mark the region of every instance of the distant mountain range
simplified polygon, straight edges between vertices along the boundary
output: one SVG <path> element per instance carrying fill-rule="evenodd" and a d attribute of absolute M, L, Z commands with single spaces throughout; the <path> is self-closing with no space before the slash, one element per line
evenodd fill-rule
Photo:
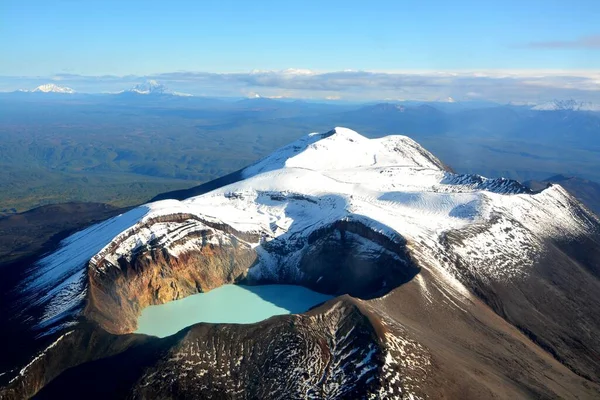
<path fill-rule="evenodd" d="M 600 104 L 589 102 L 583 102 L 571 99 L 567 100 L 555 100 L 551 102 L 544 103 L 533 106 L 531 110 L 544 111 L 555 111 L 559 110 L 566 111 L 600 111 Z"/>
<path fill-rule="evenodd" d="M 109 94 L 117 94 L 121 95 L 126 94 L 143 95 L 160 96 L 165 95 L 172 96 L 191 97 L 191 94 L 174 91 L 170 89 L 166 86 L 154 80 L 147 80 L 147 81 L 137 84 L 127 90 L 123 90 L 119 92 Z M 39 86 L 32 90 L 20 89 L 15 92 L 20 93 L 48 93 L 71 94 L 78 93 L 70 87 L 62 86 L 52 83 L 47 83 Z"/>
<path fill-rule="evenodd" d="M 467 109 L 504 105 L 490 101 L 459 101 L 450 97 L 430 101 L 418 101 L 386 102 L 374 105 L 373 108 L 386 108 L 386 112 L 394 109 L 402 112 L 408 106 L 414 107 L 423 104 L 435 105 L 440 111 Z M 600 103 L 589 102 L 572 99 L 556 99 L 551 101 L 538 103 L 534 102 L 528 103 L 510 103 L 503 106 L 526 108 L 535 111 L 585 111 L 600 112 Z M 161 96 L 165 95 L 185 97 L 191 97 L 195 95 L 173 90 L 153 78 L 134 85 L 128 89 L 110 93 L 104 92 L 103 94 L 128 94 Z M 26 89 L 19 89 L 14 92 L 27 93 L 65 93 L 69 94 L 80 93 L 69 87 L 59 85 L 52 83 L 47 83 L 39 86 L 32 90 Z M 287 98 L 265 97 L 256 94 L 248 100 L 272 100 L 273 104 L 295 101 L 306 101 L 301 99 Z M 102 94 L 90 92 L 86 94 Z M 315 100 L 316 104 L 323 100 Z"/>
<path fill-rule="evenodd" d="M 50 83 L 48 84 L 44 84 L 39 86 L 32 90 L 23 90 L 23 89 L 16 91 L 18 92 L 41 93 L 55 93 L 68 94 L 72 94 L 77 93 L 72 89 L 65 86 L 61 86 L 54 84 Z"/>

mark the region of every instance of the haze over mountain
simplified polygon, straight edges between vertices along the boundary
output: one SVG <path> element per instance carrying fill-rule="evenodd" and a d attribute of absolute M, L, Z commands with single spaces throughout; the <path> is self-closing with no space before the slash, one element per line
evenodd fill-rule
<path fill-rule="evenodd" d="M 566 100 L 555 100 L 551 102 L 539 104 L 532 107 L 533 110 L 546 111 L 552 110 L 567 111 L 593 111 L 600 112 L 600 104 L 596 103 L 589 102 L 577 101 L 573 99 Z"/>
<path fill-rule="evenodd" d="M 190 198 L 162 200 L 144 205 L 71 235 L 24 272 L 13 292 L 4 295 L 21 317 L 9 323 L 2 345 L 14 349 L 5 353 L 2 398 L 20 398 L 38 393 L 42 398 L 113 397 L 189 397 L 292 398 L 304 396 L 320 398 L 508 398 L 597 397 L 600 393 L 600 341 L 595 334 L 600 324 L 600 220 L 557 184 L 535 193 L 516 181 L 453 173 L 439 159 L 408 137 L 395 135 L 371 140 L 349 129 L 336 128 L 326 133 L 306 135 Z M 302 285 L 338 297 L 302 315 L 277 316 L 253 325 L 196 324 L 164 339 L 134 334 L 138 316 L 143 308 L 236 282 L 250 284 L 281 283 Z M 31 346 L 15 346 L 33 335 Z M 37 351 L 15 353 L 19 348 Z"/>

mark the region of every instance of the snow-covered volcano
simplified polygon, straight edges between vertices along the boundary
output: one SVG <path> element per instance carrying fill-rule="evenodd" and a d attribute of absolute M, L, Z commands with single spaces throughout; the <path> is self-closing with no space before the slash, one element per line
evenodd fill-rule
<path fill-rule="evenodd" d="M 87 276 L 101 276 L 119 268 L 122 259 L 130 261 L 143 251 L 159 248 L 176 258 L 186 253 L 200 251 L 208 243 L 237 242 L 256 252 L 258 261 L 247 271 L 248 277 L 257 281 L 298 281 L 325 291 L 335 277 L 322 273 L 310 275 L 302 266 L 302 260 L 314 246 L 309 239 L 314 233 L 340 223 L 356 223 L 397 243 L 407 243 L 417 264 L 426 264 L 442 271 L 452 285 L 464 291 L 454 264 L 443 261 L 460 257 L 471 270 L 485 280 L 511 280 L 527 275 L 546 239 L 553 237 L 575 237 L 593 228 L 593 217 L 578 212 L 579 204 L 557 184 L 535 195 L 516 181 L 453 174 L 434 156 L 406 136 L 389 136 L 379 139 L 368 139 L 349 129 L 337 128 L 325 134 L 314 133 L 302 138 L 243 170 L 241 180 L 203 195 L 183 200 L 167 200 L 150 203 L 76 234 L 64 241 L 61 249 L 40 261 L 40 266 L 24 290 L 36 293 L 50 291 L 38 301 L 46 304 L 42 324 L 61 319 L 77 309 L 87 287 Z M 357 235 L 355 249 L 365 257 L 387 255 L 402 261 L 382 243 Z M 445 238 L 452 232 L 463 237 L 449 245 Z M 381 278 L 381 289 L 385 291 L 386 279 Z"/>
<path fill-rule="evenodd" d="M 48 83 L 50 84 L 44 84 L 37 87 L 30 92 L 39 93 L 54 93 L 71 94 L 75 93 L 75 91 L 69 87 L 56 85 L 57 84 Z"/>
<path fill-rule="evenodd" d="M 312 313 L 281 319 L 274 318 L 249 327 L 198 325 L 158 346 L 170 346 L 155 359 L 146 359 L 147 373 L 140 372 L 137 382 L 116 385 L 136 391 L 151 390 L 149 397 L 173 389 L 164 382 L 174 382 L 192 398 L 228 393 L 260 381 L 257 397 L 362 398 L 451 398 L 468 386 L 477 388 L 470 397 L 513 385 L 515 396 L 562 397 L 571 390 L 600 394 L 598 383 L 600 339 L 588 333 L 600 328 L 600 279 L 600 221 L 557 184 L 535 194 L 516 181 L 456 174 L 412 139 L 400 135 L 371 140 L 345 127 L 305 136 L 235 174 L 225 186 L 213 185 L 211 191 L 192 197 L 151 202 L 74 234 L 36 264 L 20 287 L 22 309 L 40 335 L 61 335 L 13 379 L 14 394 L 43 365 L 52 363 L 44 354 L 63 354 L 87 346 L 89 328 L 104 338 L 96 352 L 81 359 L 107 357 L 109 343 L 131 340 L 140 311 L 149 305 L 163 303 L 232 282 L 297 284 L 340 297 Z M 55 374 L 76 363 L 52 356 Z M 114 367 L 138 361 L 127 354 L 108 363 Z M 83 368 L 80 373 L 97 376 L 96 370 Z M 123 378 L 117 373 L 109 379 L 98 379 L 99 383 Z M 515 364 L 523 367 L 516 377 Z"/>

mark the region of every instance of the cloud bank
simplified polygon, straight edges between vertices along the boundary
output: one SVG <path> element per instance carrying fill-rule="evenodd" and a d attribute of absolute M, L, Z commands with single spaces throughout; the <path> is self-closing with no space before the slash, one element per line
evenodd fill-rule
<path fill-rule="evenodd" d="M 21 89 L 30 89 L 40 84 L 51 82 L 67 86 L 83 93 L 102 93 L 120 91 L 148 79 L 155 79 L 174 90 L 202 96 L 233 97 L 250 97 L 258 94 L 262 97 L 312 99 L 336 99 L 352 101 L 405 100 L 434 101 L 451 97 L 458 101 L 475 100 L 486 100 L 500 102 L 542 102 L 557 99 L 573 98 L 578 100 L 599 102 L 600 96 L 600 71 L 476 71 L 442 72 L 421 71 L 395 72 L 351 71 L 322 72 L 294 69 L 279 71 L 256 71 L 236 73 L 191 72 L 186 71 L 163 73 L 144 76 L 116 76 L 112 75 L 88 76 L 73 74 L 59 74 L 48 77 L 0 77 L 0 91 L 7 91 Z"/>

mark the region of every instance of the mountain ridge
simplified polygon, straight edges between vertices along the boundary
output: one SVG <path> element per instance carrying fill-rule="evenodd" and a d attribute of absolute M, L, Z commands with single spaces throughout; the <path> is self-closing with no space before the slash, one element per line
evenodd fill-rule
<path fill-rule="evenodd" d="M 578 177 L 559 174 L 550 177 L 541 181 L 528 181 L 524 183 L 526 186 L 535 191 L 541 190 L 552 184 L 558 184 L 563 187 L 579 200 L 587 207 L 597 215 L 600 215 L 600 188 L 600 184 L 596 182 Z"/>

